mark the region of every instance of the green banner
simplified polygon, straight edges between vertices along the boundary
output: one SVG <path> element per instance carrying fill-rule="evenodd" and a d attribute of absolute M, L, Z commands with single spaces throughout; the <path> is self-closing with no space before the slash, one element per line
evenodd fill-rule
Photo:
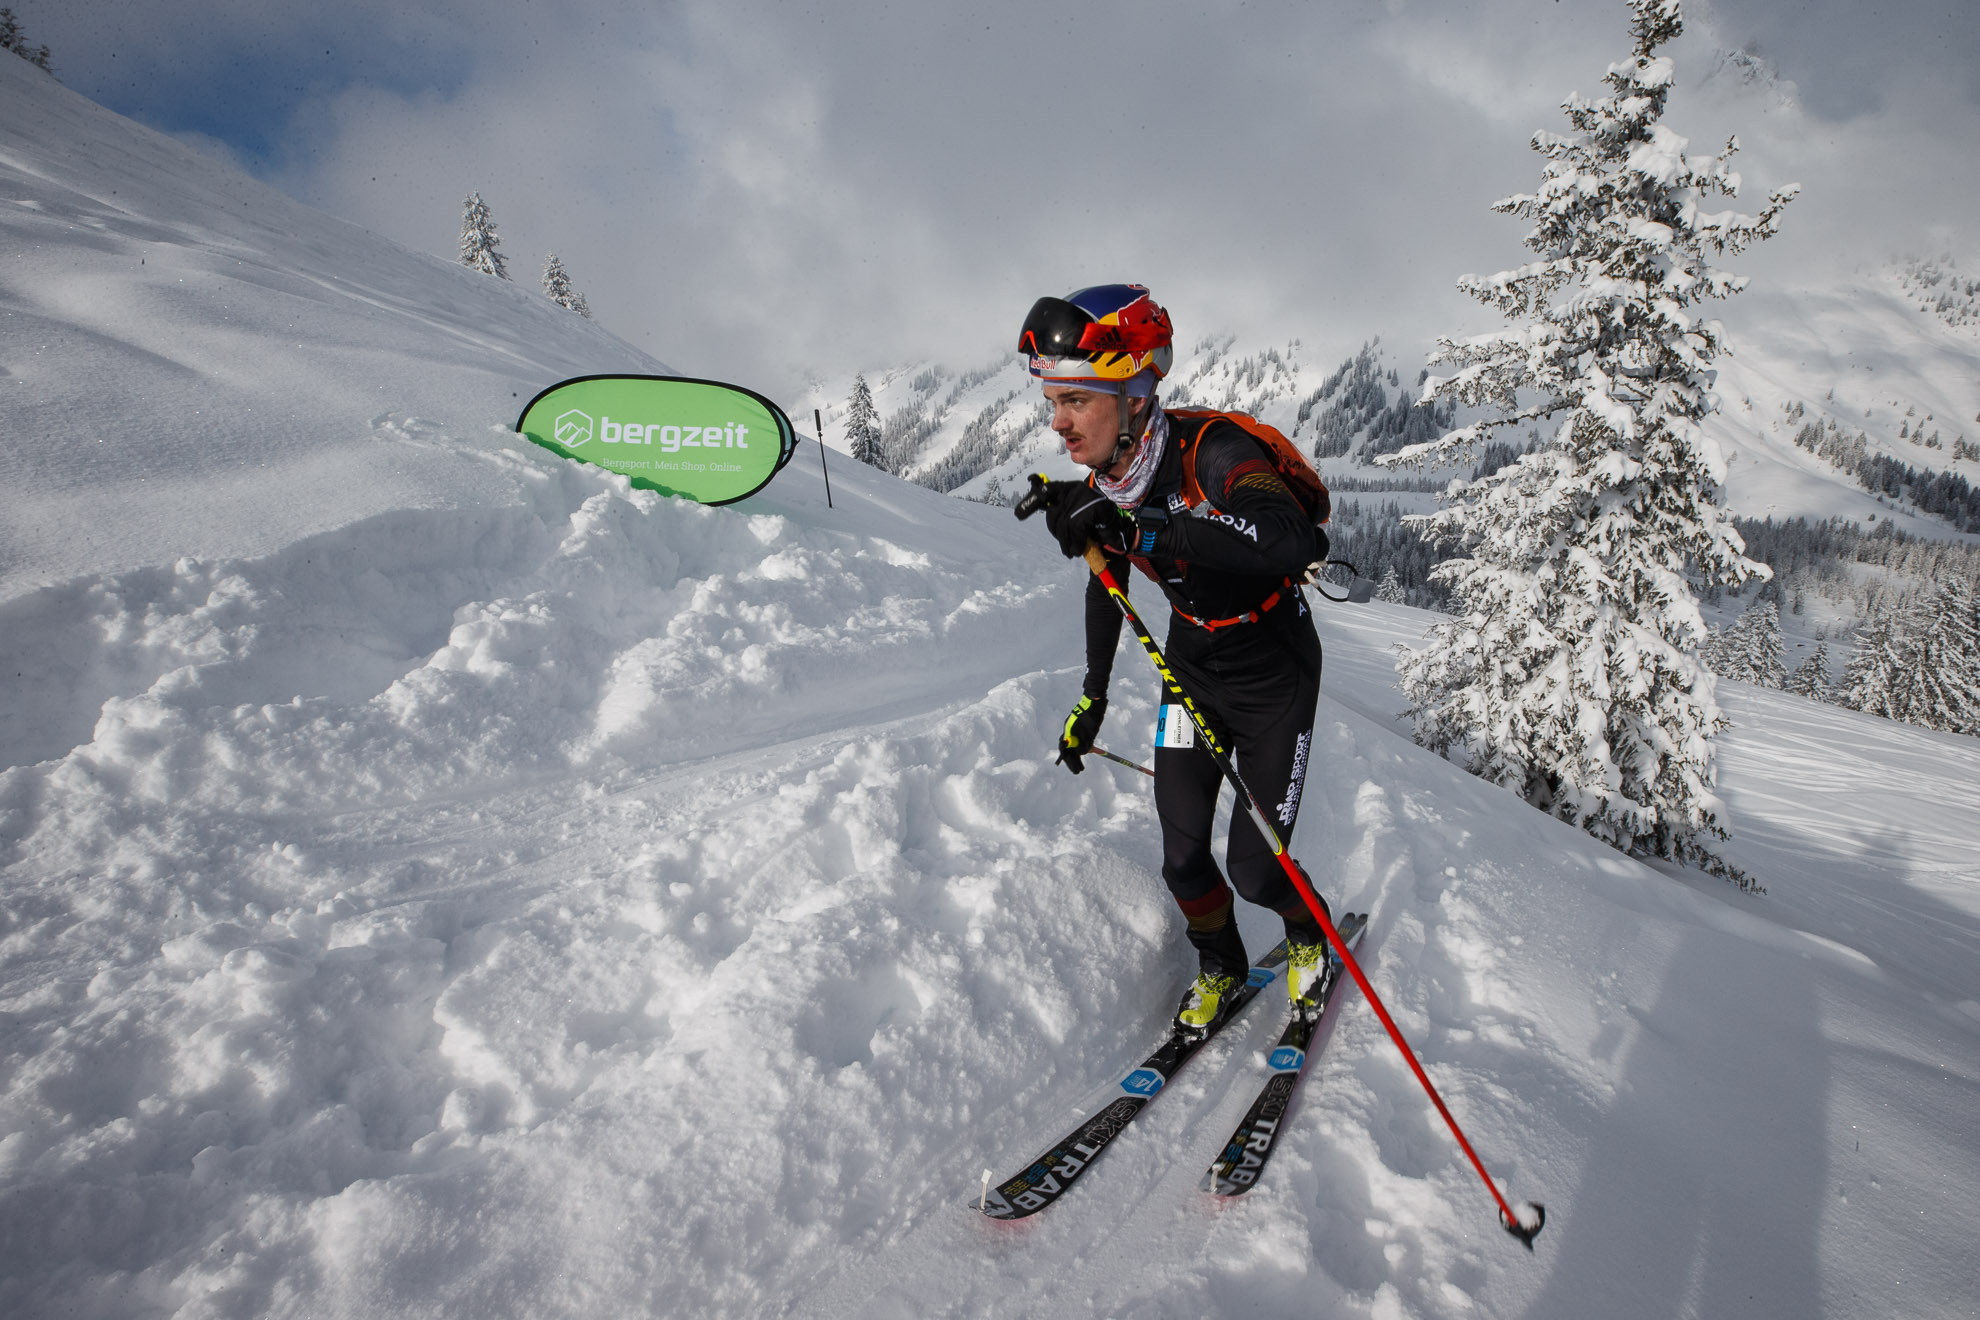
<path fill-rule="evenodd" d="M 541 392 L 524 407 L 514 428 L 532 441 L 564 457 L 597 465 L 627 476 L 633 485 L 716 505 L 742 499 L 764 487 L 793 454 L 796 436 L 788 418 L 772 401 L 750 390 L 716 382 L 677 377 L 601 375 L 568 379 Z"/>

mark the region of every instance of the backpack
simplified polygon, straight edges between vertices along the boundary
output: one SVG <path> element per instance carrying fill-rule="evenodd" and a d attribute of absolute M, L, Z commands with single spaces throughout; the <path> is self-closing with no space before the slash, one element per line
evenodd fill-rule
<path fill-rule="evenodd" d="M 1330 493 L 1313 467 L 1295 444 L 1275 428 L 1245 414 L 1213 410 L 1171 409 L 1167 411 L 1172 421 L 1196 423 L 1195 428 L 1179 438 L 1183 473 L 1182 495 L 1192 509 L 1206 501 L 1195 474 L 1196 442 L 1208 426 L 1221 420 L 1235 425 L 1258 441 L 1265 455 L 1312 522 L 1317 550 L 1315 568 L 1327 562 L 1329 541 L 1324 527 L 1331 515 Z"/>

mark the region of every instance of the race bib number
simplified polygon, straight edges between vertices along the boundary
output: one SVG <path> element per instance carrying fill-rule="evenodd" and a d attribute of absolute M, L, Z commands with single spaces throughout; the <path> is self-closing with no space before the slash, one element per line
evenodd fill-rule
<path fill-rule="evenodd" d="M 1162 705 L 1158 712 L 1155 742 L 1157 748 L 1191 749 L 1195 744 L 1193 724 L 1187 712 L 1181 705 Z"/>

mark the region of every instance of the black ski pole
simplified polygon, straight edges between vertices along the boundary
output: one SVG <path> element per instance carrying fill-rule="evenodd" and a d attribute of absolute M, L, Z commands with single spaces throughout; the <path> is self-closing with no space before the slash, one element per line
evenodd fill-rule
<path fill-rule="evenodd" d="M 815 430 L 821 451 L 821 471 L 824 475 L 825 490 L 828 498 L 828 509 L 832 508 L 832 499 L 829 482 L 829 472 L 826 467 L 825 445 L 822 436 L 822 418 L 819 410 L 815 408 L 814 413 Z"/>

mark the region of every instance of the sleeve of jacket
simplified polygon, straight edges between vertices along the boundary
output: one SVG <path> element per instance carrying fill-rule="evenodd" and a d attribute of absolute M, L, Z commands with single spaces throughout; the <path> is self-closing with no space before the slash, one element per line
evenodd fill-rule
<path fill-rule="evenodd" d="M 1196 481 L 1215 512 L 1215 517 L 1186 516 L 1172 519 L 1160 536 L 1158 554 L 1226 572 L 1298 577 L 1312 560 L 1316 549 L 1311 521 L 1258 443 L 1237 426 L 1214 422 L 1198 441 L 1195 462 Z"/>
<path fill-rule="evenodd" d="M 1106 697 L 1123 621 L 1122 614 L 1097 575 L 1088 574 L 1085 598 L 1086 669 L 1082 694 L 1097 699 Z M 1116 575 L 1125 594 L 1128 590 L 1127 573 L 1121 572 Z"/>

